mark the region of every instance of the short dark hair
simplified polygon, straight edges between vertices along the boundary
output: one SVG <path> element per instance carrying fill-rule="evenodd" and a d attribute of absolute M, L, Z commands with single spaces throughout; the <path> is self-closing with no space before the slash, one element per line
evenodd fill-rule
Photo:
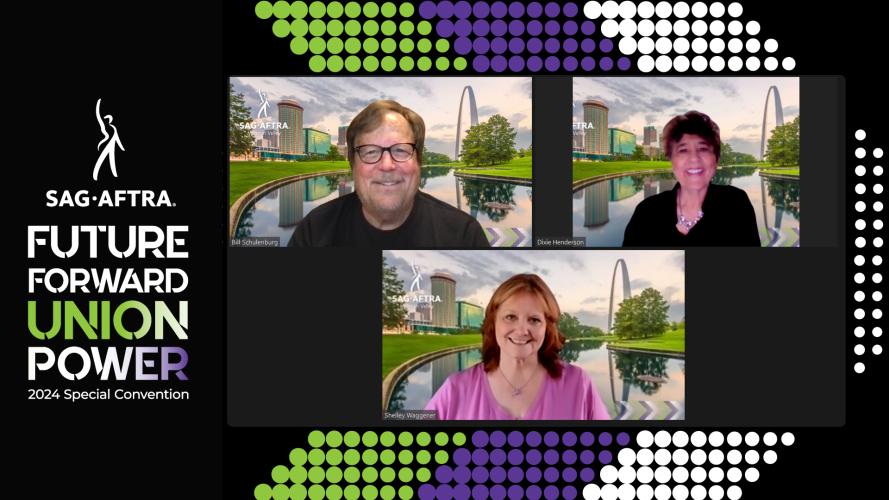
<path fill-rule="evenodd" d="M 412 110 L 393 100 L 376 100 L 363 109 L 349 124 L 346 135 L 349 164 L 353 165 L 356 153 L 355 148 L 360 145 L 356 143 L 358 136 L 375 129 L 379 127 L 387 113 L 394 112 L 404 117 L 410 126 L 416 148 L 417 161 L 422 164 L 422 155 L 425 139 L 425 125 L 422 117 Z"/>
<path fill-rule="evenodd" d="M 704 139 L 713 149 L 718 163 L 721 150 L 720 130 L 718 125 L 706 114 L 696 111 L 690 111 L 684 114 L 674 117 L 667 123 L 663 130 L 662 137 L 664 151 L 667 158 L 671 158 L 673 145 L 681 140 L 682 136 L 686 134 L 698 135 Z"/>

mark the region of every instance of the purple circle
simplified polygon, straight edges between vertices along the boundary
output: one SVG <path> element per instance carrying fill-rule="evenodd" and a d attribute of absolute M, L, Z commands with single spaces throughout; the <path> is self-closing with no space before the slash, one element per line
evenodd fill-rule
<path fill-rule="evenodd" d="M 541 434 L 537 431 L 531 431 L 526 435 L 525 440 L 528 445 L 532 447 L 540 446 L 539 445 L 541 442 Z"/>
<path fill-rule="evenodd" d="M 524 475 L 523 471 L 521 467 L 514 466 L 509 469 L 507 475 L 510 482 L 514 483 L 518 483 L 522 481 Z"/>
<path fill-rule="evenodd" d="M 594 435 L 590 432 L 583 432 L 580 437 L 580 441 L 583 446 L 590 446 L 594 444 L 595 438 L 594 440 Z"/>
<path fill-rule="evenodd" d="M 591 39 L 584 39 L 581 43 L 581 51 L 585 53 L 590 53 L 594 51 L 596 47 L 595 41 Z"/>
<path fill-rule="evenodd" d="M 475 21 L 473 25 L 473 32 L 478 36 L 484 36 L 488 34 L 490 30 L 490 26 L 488 22 L 484 19 L 480 19 Z M 485 443 L 487 443 L 487 435 L 485 435 Z"/>
<path fill-rule="evenodd" d="M 563 50 L 568 53 L 573 53 L 577 51 L 578 45 L 576 39 L 570 38 L 563 41 Z"/>
<path fill-rule="evenodd" d="M 530 71 L 535 72 L 539 71 L 543 66 L 543 62 L 540 57 L 535 55 L 530 57 L 527 62 L 527 67 Z"/>
<path fill-rule="evenodd" d="M 436 468 L 435 475 L 436 480 L 441 483 L 447 483 L 451 481 L 453 477 L 453 472 L 451 468 L 447 465 L 442 465 Z"/>
<path fill-rule="evenodd" d="M 506 34 L 508 28 L 506 22 L 502 20 L 495 20 L 491 25 L 491 33 L 497 36 L 502 36 Z"/>
<path fill-rule="evenodd" d="M 512 500 L 517 500 L 523 498 L 524 494 L 522 487 L 517 485 L 514 485 L 509 487 L 507 495 Z"/>
<path fill-rule="evenodd" d="M 530 3 L 526 8 L 527 13 L 529 17 L 535 18 L 539 17 L 542 13 L 543 9 L 540 3 L 535 1 Z"/>
<path fill-rule="evenodd" d="M 594 21 L 584 21 L 581 25 L 581 32 L 586 35 L 591 35 L 596 31 L 596 27 Z"/>
<path fill-rule="evenodd" d="M 436 14 L 436 4 L 431 1 L 423 1 L 419 6 L 419 13 L 421 17 L 425 19 L 429 19 L 433 18 Z"/>
<path fill-rule="evenodd" d="M 503 500 L 506 496 L 506 488 L 500 485 L 496 485 L 490 488 L 490 498 L 494 500 Z"/>
<path fill-rule="evenodd" d="M 478 72 L 486 72 L 489 68 L 489 61 L 487 57 L 482 55 L 478 55 L 473 60 L 473 68 Z"/>
<path fill-rule="evenodd" d="M 544 44 L 546 51 L 550 53 L 554 53 L 558 52 L 560 48 L 560 44 L 557 38 L 548 38 Z M 554 443 L 558 443 L 558 437 L 554 438 Z M 548 446 L 555 446 L 555 444 L 551 444 L 547 441 Z M 547 433 L 547 436 L 551 434 L 556 435 L 553 431 L 552 433 Z"/>
<path fill-rule="evenodd" d="M 563 6 L 563 14 L 567 17 L 575 17 L 578 13 L 578 8 L 576 4 L 572 3 L 568 3 Z"/>
<path fill-rule="evenodd" d="M 545 9 L 546 15 L 549 17 L 557 17 L 560 11 L 559 5 L 555 2 L 550 2 L 546 4 Z"/>
<path fill-rule="evenodd" d="M 527 24 L 526 29 L 529 34 L 533 36 L 537 36 L 541 34 L 543 29 L 543 26 L 541 22 L 536 20 L 532 20 Z"/>
<path fill-rule="evenodd" d="M 573 71 L 577 69 L 578 63 L 576 58 L 572 56 L 567 56 L 563 61 L 563 66 L 566 71 Z"/>
<path fill-rule="evenodd" d="M 496 54 L 502 54 L 506 52 L 508 47 L 507 42 L 502 38 L 499 37 L 494 39 L 491 43 L 491 51 Z"/>
<path fill-rule="evenodd" d="M 577 478 L 577 473 L 574 468 L 570 468 L 563 469 L 562 476 L 564 481 L 569 483 L 574 482 Z"/>
<path fill-rule="evenodd" d="M 453 475 L 455 481 L 460 484 L 464 484 L 469 481 L 471 477 L 471 473 L 468 467 L 460 466 L 456 468 L 455 467 Z"/>
<path fill-rule="evenodd" d="M 567 465 L 573 465 L 577 460 L 577 455 L 575 451 L 570 449 L 563 452 L 562 457 L 562 462 Z M 567 66 L 566 64 L 566 69 L 568 69 Z"/>
<path fill-rule="evenodd" d="M 488 498 L 488 488 L 485 486 L 480 484 L 472 487 L 472 498 L 478 500 L 482 500 Z"/>
<path fill-rule="evenodd" d="M 472 469 L 471 475 L 472 479 L 475 483 L 479 483 L 479 484 L 487 482 L 489 476 L 487 468 L 479 466 Z"/>
<path fill-rule="evenodd" d="M 564 433 L 562 437 L 562 441 L 565 446 L 574 446 L 577 442 L 577 435 L 573 432 L 569 431 Z"/>
<path fill-rule="evenodd" d="M 506 435 L 501 431 L 497 430 L 490 434 L 490 444 L 494 447 L 498 448 L 503 446 L 506 441 Z"/>
<path fill-rule="evenodd" d="M 630 436 L 624 432 L 620 432 L 617 437 L 617 443 L 621 446 L 626 446 L 630 440 Z M 627 59 L 627 68 L 629 65 L 629 60 L 626 58 L 620 58 L 623 59 Z M 621 66 L 621 62 L 619 59 L 618 64 L 619 68 Z M 620 68 L 623 69 L 628 69 L 626 68 Z"/>
<path fill-rule="evenodd" d="M 513 431 L 508 434 L 507 441 L 510 446 L 515 447 L 519 447 L 523 444 L 524 440 L 523 434 L 518 431 Z"/>
<path fill-rule="evenodd" d="M 446 484 L 442 484 L 437 487 L 436 494 L 436 498 L 453 498 L 453 491 L 452 487 Z"/>
<path fill-rule="evenodd" d="M 612 459 L 612 455 L 610 451 L 606 450 L 604 450 L 599 453 L 599 462 L 606 465 L 611 463 Z"/>
<path fill-rule="evenodd" d="M 472 454 L 472 459 L 473 463 L 480 466 L 487 464 L 489 456 L 487 451 L 481 448 L 473 451 Z"/>
<path fill-rule="evenodd" d="M 467 18 L 471 15 L 472 11 L 472 7 L 470 6 L 469 2 L 465 1 L 459 1 L 454 4 L 454 13 L 457 18 L 463 19 Z"/>
<path fill-rule="evenodd" d="M 544 478 L 547 482 L 552 483 L 558 481 L 559 477 L 559 470 L 554 467 L 549 467 L 545 469 L 543 474 Z"/>
<path fill-rule="evenodd" d="M 550 485 L 552 486 L 547 486 L 544 490 L 544 497 L 548 500 L 555 500 L 559 496 L 559 491 L 557 487 Z"/>
<path fill-rule="evenodd" d="M 482 54 L 487 53 L 490 47 L 489 41 L 485 38 L 479 38 L 475 39 L 473 43 L 473 48 L 474 52 L 478 54 Z M 488 442 L 487 435 L 484 441 L 486 446 Z M 478 446 L 484 446 L 483 444 Z"/>
<path fill-rule="evenodd" d="M 552 447 L 557 446 L 559 442 L 559 437 L 557 433 L 552 431 L 548 431 L 544 436 L 544 442 L 547 446 Z M 557 39 L 555 43 L 558 43 Z M 549 42 L 549 40 L 546 41 Z"/>
<path fill-rule="evenodd" d="M 580 472 L 580 477 L 581 481 L 589 483 L 595 479 L 595 473 L 592 469 L 588 468 L 583 468 Z"/>
<path fill-rule="evenodd" d="M 490 9 L 486 2 L 475 2 L 472 7 L 473 13 L 477 18 L 483 18 L 488 16 Z"/>
<path fill-rule="evenodd" d="M 543 458 L 545 463 L 552 465 L 556 464 L 559 460 L 559 454 L 557 450 L 550 449 L 545 452 Z"/>
<path fill-rule="evenodd" d="M 508 462 L 513 465 L 518 465 L 523 462 L 524 458 L 522 451 L 518 449 L 511 449 L 508 454 Z"/>
<path fill-rule="evenodd" d="M 548 56 L 545 61 L 545 66 L 548 71 L 553 72 L 558 70 L 560 66 L 560 61 L 557 57 L 553 56 Z"/>
<path fill-rule="evenodd" d="M 503 482 L 506 478 L 506 474 L 505 470 L 501 467 L 495 467 L 490 470 L 489 477 L 490 481 L 498 484 Z"/>
<path fill-rule="evenodd" d="M 498 56 L 493 57 L 491 61 L 491 68 L 496 72 L 501 72 L 507 69 L 507 61 L 505 57 L 500 55 L 496 55 Z"/>
<path fill-rule="evenodd" d="M 541 488 L 535 485 L 531 485 L 526 489 L 525 493 L 527 498 L 531 500 L 540 500 L 542 493 Z"/>
<path fill-rule="evenodd" d="M 525 458 L 528 463 L 532 465 L 536 465 L 540 463 L 541 459 L 541 451 L 534 449 L 528 451 Z M 530 59 L 529 64 L 530 66 Z"/>
<path fill-rule="evenodd" d="M 454 500 L 468 500 L 471 494 L 468 486 L 464 484 L 460 484 L 455 486 L 453 490 Z"/>
<path fill-rule="evenodd" d="M 536 467 L 531 467 L 525 472 L 525 476 L 528 481 L 534 483 L 539 482 L 542 476 L 540 469 Z"/>
<path fill-rule="evenodd" d="M 454 452 L 453 457 L 454 462 L 458 465 L 463 466 L 469 464 L 471 457 L 470 452 L 465 448 L 459 448 Z"/>
<path fill-rule="evenodd" d="M 488 436 L 486 432 L 482 431 L 477 431 L 473 433 L 471 440 L 474 446 L 481 448 L 488 444 Z"/>
<path fill-rule="evenodd" d="M 439 21 L 436 25 L 436 31 L 439 36 L 444 37 L 449 37 L 453 34 L 454 26 L 452 22 L 446 19 Z"/>
<path fill-rule="evenodd" d="M 613 41 L 607 38 L 600 41 L 599 46 L 600 50 L 605 53 L 606 53 L 610 52 L 613 48 Z"/>
<path fill-rule="evenodd" d="M 524 23 L 518 20 L 514 20 L 509 23 L 508 28 L 509 33 L 514 36 L 519 36 L 523 34 L 524 30 Z"/>
<path fill-rule="evenodd" d="M 506 459 L 506 453 L 501 449 L 494 449 L 490 454 L 490 462 L 495 465 L 501 465 L 505 463 Z"/>
<path fill-rule="evenodd" d="M 525 8 L 523 4 L 519 2 L 512 2 L 509 6 L 509 15 L 514 18 L 520 18 L 524 14 Z"/>
<path fill-rule="evenodd" d="M 607 432 L 604 432 L 599 435 L 599 443 L 603 446 L 610 446 L 612 442 L 612 438 L 611 434 Z M 600 62 L 600 66 L 602 65 L 605 59 L 611 59 L 609 58 L 604 58 Z M 600 47 L 601 49 L 601 42 Z"/>
<path fill-rule="evenodd" d="M 459 19 L 454 25 L 454 30 L 457 35 L 461 37 L 465 37 L 469 35 L 472 31 L 472 24 L 468 20 L 464 19 Z"/>
<path fill-rule="evenodd" d="M 563 25 L 563 33 L 567 35 L 572 36 L 576 34 L 578 30 L 578 27 L 576 22 L 572 20 L 568 20 Z"/>
<path fill-rule="evenodd" d="M 418 497 L 423 500 L 435 498 L 435 487 L 430 484 L 426 483 L 421 486 L 418 490 Z"/>
<path fill-rule="evenodd" d="M 544 28 L 546 33 L 551 36 L 557 36 L 560 32 L 561 28 L 558 22 L 553 20 L 549 20 L 551 21 L 547 21 Z"/>
<path fill-rule="evenodd" d="M 584 464 L 590 464 L 594 462 L 595 458 L 595 453 L 590 450 L 583 450 L 580 455 L 580 461 Z M 584 67 L 585 70 L 590 70 L 594 68 L 594 65 L 589 68 Z M 592 62 L 592 58 L 588 58 L 591 60 Z"/>
<path fill-rule="evenodd" d="M 454 13 L 454 6 L 452 2 L 448 0 L 443 0 L 438 3 L 437 10 L 438 16 L 443 19 L 446 19 L 452 17 Z"/>
<path fill-rule="evenodd" d="M 472 43 L 469 39 L 464 37 L 459 37 L 454 42 L 454 49 L 458 54 L 463 55 L 469 54 L 473 48 Z"/>
<path fill-rule="evenodd" d="M 562 497 L 568 500 L 572 500 L 577 497 L 577 489 L 572 486 L 565 486 L 562 491 Z"/>
<path fill-rule="evenodd" d="M 491 15 L 496 18 L 501 18 L 506 16 L 508 10 L 506 4 L 500 1 L 496 1 L 491 6 Z"/>
<path fill-rule="evenodd" d="M 514 54 L 520 54 L 524 51 L 525 45 L 524 40 L 520 38 L 514 38 L 509 41 L 508 47 L 509 45 L 509 51 Z"/>

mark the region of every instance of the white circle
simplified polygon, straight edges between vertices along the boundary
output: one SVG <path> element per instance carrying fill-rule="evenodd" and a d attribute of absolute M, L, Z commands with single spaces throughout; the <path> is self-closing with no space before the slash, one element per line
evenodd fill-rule
<path fill-rule="evenodd" d="M 636 47 L 639 52 L 643 54 L 649 54 L 654 51 L 655 47 L 654 41 L 650 38 L 641 38 L 637 43 Z"/>
<path fill-rule="evenodd" d="M 725 24 L 720 20 L 715 20 L 710 23 L 709 28 L 710 33 L 715 36 L 720 36 L 725 33 Z"/>
<path fill-rule="evenodd" d="M 853 262 L 858 266 L 862 266 L 865 262 L 866 260 L 863 255 L 858 255 L 854 258 Z"/>
<path fill-rule="evenodd" d="M 877 219 L 873 221 L 873 228 L 877 230 L 882 230 L 883 228 L 883 223 L 881 219 Z"/>
<path fill-rule="evenodd" d="M 658 71 L 663 72 L 669 72 L 672 66 L 672 61 L 670 57 L 666 55 L 662 55 L 657 58 L 655 64 Z"/>
<path fill-rule="evenodd" d="M 781 435 L 781 441 L 784 446 L 789 446 L 793 445 L 795 441 L 795 437 L 793 433 L 789 432 L 786 432 Z"/>
<path fill-rule="evenodd" d="M 637 27 L 637 31 L 639 35 L 648 37 L 654 33 L 655 27 L 654 23 L 650 20 L 643 20 L 638 23 Z"/>
<path fill-rule="evenodd" d="M 613 38 L 619 34 L 619 26 L 618 22 L 612 19 L 608 19 L 602 23 L 601 27 L 601 31 L 604 37 Z"/>
<path fill-rule="evenodd" d="M 707 437 L 705 433 L 701 431 L 696 431 L 692 433 L 690 438 L 691 444 L 695 447 L 701 447 L 705 445 L 707 441 Z"/>
<path fill-rule="evenodd" d="M 647 73 L 652 71 L 654 67 L 654 59 L 650 56 L 646 55 L 639 58 L 638 63 L 639 70 L 643 72 Z"/>
<path fill-rule="evenodd" d="M 600 477 L 604 483 L 612 483 L 618 478 L 618 473 L 617 468 L 611 465 L 608 465 L 603 467 L 600 471 Z"/>
<path fill-rule="evenodd" d="M 859 284 L 863 283 L 865 279 L 863 273 L 856 273 L 853 278 L 855 282 Z"/>
<path fill-rule="evenodd" d="M 585 500 L 599 500 L 601 492 L 599 486 L 593 483 L 585 485 L 582 491 L 582 495 Z"/>
<path fill-rule="evenodd" d="M 688 434 L 684 431 L 681 430 L 673 433 L 672 440 L 673 445 L 679 447 L 684 447 L 688 444 L 689 440 Z"/>
<path fill-rule="evenodd" d="M 655 25 L 655 29 L 656 33 L 660 36 L 669 36 L 672 32 L 672 23 L 667 20 L 663 19 L 658 21 Z"/>
<path fill-rule="evenodd" d="M 794 58 L 790 57 L 785 57 L 782 62 L 782 66 L 785 70 L 790 71 L 794 69 L 796 64 Z"/>
<path fill-rule="evenodd" d="M 865 139 L 866 137 L 866 132 L 862 129 L 860 129 L 855 132 L 855 138 L 860 141 Z"/>
<path fill-rule="evenodd" d="M 672 6 L 669 2 L 663 1 L 658 3 L 655 7 L 655 11 L 658 17 L 662 18 L 666 18 L 670 16 L 672 12 Z"/>
<path fill-rule="evenodd" d="M 656 40 L 655 45 L 657 52 L 661 54 L 665 54 L 669 53 L 672 49 L 672 42 L 669 38 L 661 37 Z"/>
<path fill-rule="evenodd" d="M 616 1 L 609 0 L 602 4 L 602 15 L 608 19 L 612 19 L 618 16 L 619 12 L 619 7 Z"/>
<path fill-rule="evenodd" d="M 694 500 L 705 500 L 707 492 L 706 488 L 700 485 L 695 485 L 691 490 L 691 498 Z"/>
<path fill-rule="evenodd" d="M 855 153 L 856 158 L 860 158 L 859 159 L 863 158 L 866 154 L 866 152 L 864 148 L 856 148 Z"/>
<path fill-rule="evenodd" d="M 636 461 L 641 465 L 645 466 L 650 465 L 653 461 L 653 453 L 650 449 L 642 449 L 637 452 Z"/>
<path fill-rule="evenodd" d="M 878 355 L 882 354 L 882 346 L 880 345 L 875 345 L 872 347 L 872 351 L 874 355 Z"/>
<path fill-rule="evenodd" d="M 742 453 L 736 449 L 731 449 L 727 454 L 727 460 L 731 465 L 736 465 L 742 461 Z"/>
<path fill-rule="evenodd" d="M 882 301 L 883 295 L 882 297 L 882 292 L 878 291 L 874 291 L 872 295 L 872 300 L 876 302 L 878 302 Z"/>
<path fill-rule="evenodd" d="M 705 53 L 708 47 L 708 44 L 706 40 L 702 38 L 694 38 L 691 43 L 691 48 L 695 53 L 700 54 Z"/>
<path fill-rule="evenodd" d="M 774 446 L 777 442 L 777 435 L 773 432 L 767 432 L 763 437 L 763 441 L 762 439 L 763 444 L 769 447 Z"/>
<path fill-rule="evenodd" d="M 701 465 L 705 463 L 707 459 L 707 455 L 705 451 L 701 449 L 696 449 L 691 452 L 690 457 L 691 462 L 696 465 Z"/>
<path fill-rule="evenodd" d="M 638 482 L 643 483 L 648 483 L 652 481 L 654 476 L 653 470 L 649 467 L 640 467 L 636 472 L 636 478 Z"/>
<path fill-rule="evenodd" d="M 619 500 L 633 500 L 635 497 L 635 489 L 632 485 L 628 484 L 622 484 L 618 489 L 618 496 Z"/>
<path fill-rule="evenodd" d="M 872 312 L 872 316 L 873 318 L 878 320 L 882 318 L 882 311 L 879 309 L 874 309 Z"/>
<path fill-rule="evenodd" d="M 695 467 L 691 472 L 690 476 L 693 482 L 698 483 L 705 481 L 707 477 L 707 473 L 705 469 L 701 467 Z"/>
<path fill-rule="evenodd" d="M 725 67 L 725 63 L 724 59 L 720 56 L 715 56 L 710 59 L 710 67 L 713 71 L 718 72 L 722 71 Z"/>
<path fill-rule="evenodd" d="M 680 484 L 673 487 L 672 492 L 672 498 L 675 500 L 687 500 L 689 493 L 688 488 Z"/>
<path fill-rule="evenodd" d="M 654 439 L 655 444 L 660 448 L 664 448 L 670 445 L 671 441 L 671 436 L 669 432 L 664 430 L 656 432 Z"/>
<path fill-rule="evenodd" d="M 689 461 L 689 456 L 688 452 L 684 449 L 678 449 L 673 451 L 672 458 L 673 463 L 680 465 L 684 465 Z"/>
<path fill-rule="evenodd" d="M 873 156 L 878 159 L 883 157 L 883 150 L 880 148 L 876 148 L 873 152 Z"/>
<path fill-rule="evenodd" d="M 727 26 L 727 30 L 731 35 L 736 36 L 740 35 L 743 31 L 743 25 L 740 21 L 734 20 L 729 22 Z"/>
<path fill-rule="evenodd" d="M 859 338 L 863 337 L 865 332 L 863 327 L 859 326 L 856 326 L 854 330 L 854 335 Z"/>
<path fill-rule="evenodd" d="M 664 485 L 659 485 L 655 490 L 655 497 L 659 500 L 666 500 L 670 498 L 671 494 L 671 490 L 668 486 Z"/>
<path fill-rule="evenodd" d="M 619 16 L 626 19 L 630 19 L 634 17 L 636 13 L 636 5 L 631 1 L 627 0 L 619 3 Z"/>
<path fill-rule="evenodd" d="M 621 53 L 628 55 L 633 54 L 636 50 L 637 46 L 636 42 L 633 38 L 629 37 L 623 37 L 619 42 L 618 47 Z"/>
<path fill-rule="evenodd" d="M 618 461 L 620 464 L 625 466 L 634 464 L 635 460 L 636 454 L 634 450 L 630 448 L 623 448 L 618 454 Z"/>
<path fill-rule="evenodd" d="M 720 482 L 724 479 L 725 475 L 723 470 L 719 467 L 711 468 L 708 474 L 708 478 L 711 482 L 716 483 Z"/>
<path fill-rule="evenodd" d="M 669 482 L 672 476 L 670 469 L 666 467 L 658 467 L 655 471 L 654 476 L 655 480 L 659 483 L 664 483 Z"/>
<path fill-rule="evenodd" d="M 626 484 L 632 483 L 636 478 L 636 472 L 634 468 L 630 466 L 625 466 L 620 468 L 618 472 L 618 478 L 621 483 Z"/>
<path fill-rule="evenodd" d="M 716 18 L 721 17 L 725 14 L 725 7 L 722 3 L 716 2 L 710 5 L 709 12 L 711 16 Z"/>
<path fill-rule="evenodd" d="M 874 273 L 872 276 L 872 281 L 875 283 L 880 283 L 882 280 L 882 275 L 879 273 Z"/>
<path fill-rule="evenodd" d="M 745 454 L 745 460 L 748 464 L 753 465 L 757 464 L 759 460 L 759 453 L 755 450 L 748 450 Z"/>
<path fill-rule="evenodd" d="M 745 46 L 746 50 L 751 53 L 755 53 L 759 51 L 760 47 L 760 43 L 756 38 L 751 38 L 747 40 Z"/>
<path fill-rule="evenodd" d="M 702 36 L 706 35 L 708 30 L 708 26 L 706 22 L 702 20 L 697 20 L 692 23 L 691 28 L 692 32 L 697 36 Z"/>
<path fill-rule="evenodd" d="M 745 442 L 747 445 L 752 447 L 757 445 L 759 441 L 759 437 L 757 433 L 753 432 L 748 432 L 745 436 Z"/>
<path fill-rule="evenodd" d="M 759 478 L 759 473 L 757 469 L 755 468 L 748 468 L 745 472 L 745 479 L 749 482 L 756 482 Z"/>
<path fill-rule="evenodd" d="M 690 48 L 690 42 L 685 38 L 678 38 L 673 41 L 673 51 L 679 54 L 683 54 L 687 53 Z"/>
<path fill-rule="evenodd" d="M 665 466 L 671 463 L 671 454 L 669 450 L 665 449 L 660 449 L 655 452 L 655 462 L 659 465 Z"/>
<path fill-rule="evenodd" d="M 750 71 L 756 71 L 759 69 L 760 65 L 760 60 L 756 57 L 752 56 L 747 58 L 746 63 L 746 68 Z"/>
<path fill-rule="evenodd" d="M 778 43 L 775 39 L 769 38 L 771 39 L 767 39 L 764 43 L 764 48 L 767 52 L 772 53 L 776 52 L 778 48 Z"/>
<path fill-rule="evenodd" d="M 741 58 L 737 56 L 732 56 L 728 62 L 729 69 L 736 72 L 743 68 L 743 62 Z"/>
<path fill-rule="evenodd" d="M 876 237 L 873 241 L 873 246 L 877 248 L 881 248 L 883 244 L 883 241 L 881 237 Z"/>
<path fill-rule="evenodd" d="M 877 213 L 878 212 L 882 211 L 883 207 L 883 205 L 881 201 L 878 201 L 873 204 L 873 211 L 874 209 Z"/>
<path fill-rule="evenodd" d="M 692 59 L 692 67 L 695 71 L 699 72 L 703 72 L 707 69 L 708 63 L 707 59 L 703 56 L 697 56 Z"/>
<path fill-rule="evenodd" d="M 878 183 L 873 186 L 873 192 L 876 194 L 882 194 L 883 190 L 883 185 Z"/>
<path fill-rule="evenodd" d="M 859 356 L 864 354 L 866 350 L 864 346 L 860 344 L 856 344 L 858 345 L 854 346 L 853 351 L 856 355 L 860 355 Z"/>
<path fill-rule="evenodd" d="M 860 195 L 865 193 L 866 189 L 865 185 L 862 183 L 858 183 L 855 187 L 855 192 Z"/>
<path fill-rule="evenodd" d="M 628 19 L 623 19 L 619 24 L 619 32 L 621 36 L 627 37 L 631 37 L 635 35 L 637 30 L 637 26 L 634 20 Z"/>
<path fill-rule="evenodd" d="M 712 485 L 708 491 L 708 495 L 711 500 L 722 500 L 724 495 L 724 491 L 722 487 L 718 485 Z"/>
<path fill-rule="evenodd" d="M 858 201 L 857 203 L 856 201 L 855 207 L 856 211 L 861 212 L 863 212 L 866 208 L 866 204 L 862 201 Z"/>
<path fill-rule="evenodd" d="M 873 169 L 873 174 L 876 176 L 881 176 L 883 172 L 883 170 L 882 166 L 878 165 L 876 165 Z"/>
<path fill-rule="evenodd" d="M 862 165 L 857 165 L 855 171 L 856 175 L 861 176 L 865 175 L 866 173 L 866 168 Z"/>
<path fill-rule="evenodd" d="M 864 310 L 859 308 L 854 311 L 854 317 L 859 320 L 863 319 L 865 315 Z"/>
<path fill-rule="evenodd" d="M 749 21 L 746 25 L 746 30 L 748 34 L 756 36 L 760 31 L 760 25 L 757 21 L 753 20 L 754 21 Z"/>
<path fill-rule="evenodd" d="M 727 493 L 727 497 L 731 500 L 738 500 L 742 497 L 742 492 L 741 488 L 735 485 L 733 485 L 728 488 Z"/>
<path fill-rule="evenodd" d="M 865 369 L 865 365 L 863 363 L 859 362 L 854 365 L 854 371 L 859 374 L 863 373 Z"/>
<path fill-rule="evenodd" d="M 860 231 L 866 228 L 866 224 L 864 220 L 860 219 L 858 219 L 855 223 L 855 228 Z"/>
<path fill-rule="evenodd" d="M 654 494 L 654 490 L 648 485 L 640 485 L 636 490 L 636 495 L 639 500 L 651 500 Z"/>
<path fill-rule="evenodd" d="M 862 302 L 865 298 L 865 296 L 864 292 L 859 290 L 860 291 L 856 291 L 854 295 L 854 299 L 858 302 Z"/>
<path fill-rule="evenodd" d="M 725 42 L 720 38 L 712 38 L 709 44 L 710 51 L 717 54 L 722 52 L 725 48 Z"/>
<path fill-rule="evenodd" d="M 729 51 L 736 54 L 743 50 L 743 43 L 740 39 L 736 38 L 732 38 L 727 42 L 727 47 Z"/>
<path fill-rule="evenodd" d="M 673 469 L 673 481 L 679 483 L 683 483 L 688 480 L 689 476 L 688 470 L 684 467 L 677 467 Z"/>
<path fill-rule="evenodd" d="M 702 2 L 695 2 L 691 8 L 692 16 L 700 18 L 706 16 L 707 12 L 708 12 L 707 5 Z"/>
<path fill-rule="evenodd" d="M 743 475 L 740 469 L 736 467 L 733 467 L 728 470 L 726 475 L 728 480 L 734 483 L 739 481 L 742 479 Z"/>
<path fill-rule="evenodd" d="M 728 7 L 728 12 L 731 17 L 739 17 L 743 12 L 743 8 L 741 4 L 737 2 L 732 2 Z"/>
<path fill-rule="evenodd" d="M 862 248 L 866 245 L 866 241 L 865 238 L 861 237 L 857 237 L 855 240 L 855 244 L 858 248 Z"/>
<path fill-rule="evenodd" d="M 726 440 L 730 447 L 736 447 L 742 443 L 742 437 L 740 433 L 736 431 L 731 431 L 727 436 Z"/>
<path fill-rule="evenodd" d="M 767 450 L 763 455 L 763 460 L 765 463 L 770 465 L 773 464 L 777 461 L 777 453 L 773 450 Z"/>
<path fill-rule="evenodd" d="M 708 461 L 714 465 L 721 465 L 724 459 L 724 455 L 722 451 L 717 449 L 715 449 L 710 451 L 708 455 Z"/>
<path fill-rule="evenodd" d="M 641 17 L 646 19 L 652 17 L 655 12 L 655 8 L 652 2 L 648 1 L 644 1 L 638 5 L 637 10 L 637 14 Z"/>
<path fill-rule="evenodd" d="M 618 496 L 618 489 L 616 485 L 609 484 L 602 487 L 601 492 L 601 498 L 604 500 L 617 500 Z"/>
<path fill-rule="evenodd" d="M 673 5 L 673 15 L 678 18 L 684 18 L 688 16 L 690 12 L 690 6 L 685 2 L 679 2 Z"/>

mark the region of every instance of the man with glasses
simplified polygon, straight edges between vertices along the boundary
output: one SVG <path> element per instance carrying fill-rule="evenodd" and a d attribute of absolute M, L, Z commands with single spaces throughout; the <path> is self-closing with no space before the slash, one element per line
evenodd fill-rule
<path fill-rule="evenodd" d="M 370 104 L 353 119 L 347 130 L 348 159 L 352 169 L 355 192 L 335 199 L 312 210 L 297 227 L 289 244 L 297 246 L 367 246 L 385 248 L 488 247 L 489 243 L 480 225 L 474 218 L 452 206 L 419 190 L 421 161 L 425 134 L 424 120 L 415 112 L 392 100 L 379 100 Z"/>

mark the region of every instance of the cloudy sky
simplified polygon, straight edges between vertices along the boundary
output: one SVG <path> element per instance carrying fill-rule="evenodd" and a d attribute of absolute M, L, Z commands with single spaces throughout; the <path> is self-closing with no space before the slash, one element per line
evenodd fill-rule
<path fill-rule="evenodd" d="M 625 77 L 615 78 L 573 78 L 574 121 L 583 121 L 582 101 L 590 97 L 604 101 L 609 110 L 608 125 L 635 133 L 638 144 L 642 144 L 644 127 L 650 124 L 658 128 L 658 139 L 664 126 L 673 117 L 691 110 L 696 110 L 707 114 L 719 125 L 722 141 L 730 144 L 735 151 L 752 154 L 758 158 L 762 125 L 762 117 L 768 89 L 773 85 L 778 87 L 786 124 L 799 114 L 799 79 L 795 77 L 735 77 L 729 78 L 703 77 Z M 768 134 L 775 125 L 774 99 L 770 96 L 767 122 Z"/>
<path fill-rule="evenodd" d="M 427 149 L 453 157 L 460 100 L 464 86 L 471 86 L 475 95 L 480 122 L 495 114 L 503 115 L 517 131 L 516 148 L 527 147 L 531 144 L 531 78 L 463 77 L 231 77 L 235 92 L 244 94 L 246 103 L 255 118 L 260 106 L 259 90 L 268 93 L 270 103 L 269 116 L 277 120 L 277 102 L 283 99 L 294 99 L 304 107 L 304 126 L 329 132 L 335 144 L 339 126 L 348 124 L 357 113 L 375 99 L 393 99 L 414 110 L 423 117 L 427 129 L 426 143 Z M 463 132 L 469 127 L 468 94 L 464 103 Z"/>
<path fill-rule="evenodd" d="M 431 289 L 430 276 L 437 271 L 449 272 L 455 279 L 457 300 L 464 300 L 485 307 L 497 286 L 514 274 L 529 272 L 539 274 L 555 293 L 562 310 L 579 318 L 581 323 L 606 329 L 609 297 L 613 270 L 617 259 L 623 258 L 627 265 L 633 295 L 650 286 L 659 290 L 670 305 L 668 313 L 670 321 L 679 321 L 685 316 L 684 251 L 629 251 L 623 250 L 569 251 L 565 250 L 429 251 L 393 251 L 383 251 L 388 265 L 395 266 L 407 292 L 413 279 L 411 263 L 419 265 L 422 276 L 421 288 L 428 293 Z M 617 297 L 622 297 L 622 279 L 618 271 Z"/>

